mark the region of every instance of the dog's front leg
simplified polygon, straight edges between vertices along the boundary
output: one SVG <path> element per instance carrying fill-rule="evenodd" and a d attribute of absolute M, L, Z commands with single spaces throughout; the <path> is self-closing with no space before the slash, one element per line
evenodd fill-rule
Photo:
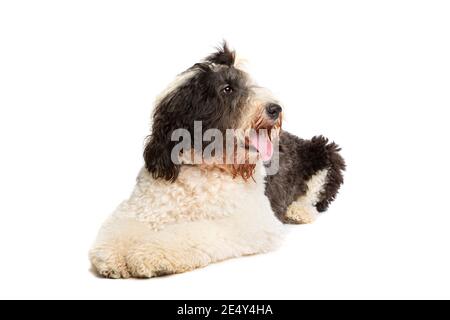
<path fill-rule="evenodd" d="M 127 277 L 148 278 L 168 274 L 180 273 L 206 266 L 211 263 L 235 257 L 269 251 L 276 246 L 280 237 L 280 225 L 273 217 L 261 218 L 256 225 L 254 220 L 246 221 L 245 217 L 237 215 L 218 219 L 187 222 L 169 225 L 159 231 L 150 230 L 145 223 L 134 221 L 117 220 L 114 227 L 110 226 L 104 229 L 105 233 L 100 236 L 90 255 L 92 263 L 100 275 L 114 278 Z"/>
<path fill-rule="evenodd" d="M 277 223 L 263 224 L 255 227 L 254 222 L 248 224 L 239 217 L 227 217 L 222 219 L 190 222 L 167 226 L 164 230 L 147 234 L 137 243 L 131 247 L 126 256 L 126 261 L 130 274 L 135 277 L 150 277 L 184 272 L 205 266 L 211 263 L 235 257 L 269 251 L 277 244 L 280 235 Z"/>

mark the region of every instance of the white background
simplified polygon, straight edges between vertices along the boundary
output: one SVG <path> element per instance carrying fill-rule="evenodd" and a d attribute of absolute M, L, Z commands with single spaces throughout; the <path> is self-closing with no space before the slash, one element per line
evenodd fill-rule
<path fill-rule="evenodd" d="M 450 7 L 446 1 L 196 1 L 89 1 L 2 1 L 0 5 L 0 298 L 7 298 L 297 298 L 450 298 L 450 213 L 448 207 L 449 169 L 450 47 Z M 156 279 L 115 281 L 99 279 L 90 273 L 87 253 L 103 220 L 132 190 L 135 177 L 142 164 L 143 141 L 149 130 L 149 117 L 154 98 L 176 75 L 209 53 L 224 37 L 248 62 L 249 69 L 260 84 L 271 89 L 285 106 L 285 129 L 305 138 L 322 133 L 340 144 L 348 164 L 344 185 L 336 202 L 315 224 L 291 227 L 285 243 L 278 252 L 223 262 L 189 273 Z"/>

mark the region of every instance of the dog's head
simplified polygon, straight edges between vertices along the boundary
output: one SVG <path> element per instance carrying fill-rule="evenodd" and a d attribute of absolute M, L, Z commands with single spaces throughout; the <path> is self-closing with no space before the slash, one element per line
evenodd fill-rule
<path fill-rule="evenodd" d="M 235 133 L 236 148 L 242 148 L 257 155 L 259 159 L 268 160 L 273 152 L 272 137 L 277 134 L 281 125 L 281 108 L 278 102 L 269 94 L 267 90 L 256 85 L 248 74 L 235 65 L 235 53 L 224 43 L 217 51 L 179 75 L 171 85 L 157 99 L 153 117 L 152 131 L 147 140 L 144 155 L 146 167 L 155 179 L 160 178 L 173 181 L 177 178 L 180 168 L 180 164 L 173 160 L 172 151 L 177 143 L 172 137 L 173 131 L 181 129 L 186 130 L 191 137 L 195 137 L 195 123 L 201 124 L 201 131 L 202 135 L 210 129 L 215 129 L 225 136 L 228 129 L 233 129 Z M 249 156 L 246 156 L 247 161 L 225 165 L 235 176 L 239 175 L 246 179 L 252 176 L 255 164 L 248 161 Z M 254 129 L 257 134 L 248 135 L 239 133 L 249 129 Z M 190 145 L 195 152 L 199 152 L 192 141 Z M 199 148 L 204 149 L 206 145 L 203 141 Z"/>

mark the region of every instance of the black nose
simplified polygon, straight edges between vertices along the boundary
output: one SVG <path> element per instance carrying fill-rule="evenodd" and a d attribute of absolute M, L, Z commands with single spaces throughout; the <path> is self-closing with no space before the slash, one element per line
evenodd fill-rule
<path fill-rule="evenodd" d="M 268 115 L 271 119 L 276 120 L 279 116 L 282 110 L 281 106 L 277 104 L 272 103 L 266 106 L 266 111 Z"/>

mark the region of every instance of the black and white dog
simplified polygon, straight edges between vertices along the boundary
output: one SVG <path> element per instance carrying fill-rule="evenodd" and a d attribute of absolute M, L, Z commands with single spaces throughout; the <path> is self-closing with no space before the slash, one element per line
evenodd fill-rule
<path fill-rule="evenodd" d="M 90 259 L 95 269 L 101 276 L 113 278 L 148 277 L 187 271 L 225 259 L 270 251 L 276 247 L 282 236 L 282 223 L 309 223 L 333 201 L 343 180 L 344 161 L 338 153 L 339 148 L 322 137 L 316 137 L 311 140 L 303 140 L 281 130 L 282 108 L 266 89 L 259 87 L 235 62 L 235 53 L 224 44 L 219 50 L 180 74 L 156 101 L 151 132 L 144 151 L 145 166 L 139 174 L 136 186 L 130 198 L 122 203 L 104 224 L 90 253 Z M 183 148 L 179 148 L 179 137 L 184 137 Z M 190 139 L 199 135 L 201 142 Z M 214 142 L 213 151 L 208 142 Z"/>

